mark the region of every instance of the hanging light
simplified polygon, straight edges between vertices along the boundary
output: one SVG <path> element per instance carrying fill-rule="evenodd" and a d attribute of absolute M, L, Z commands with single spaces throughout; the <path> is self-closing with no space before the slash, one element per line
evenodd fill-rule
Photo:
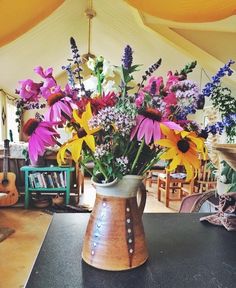
<path fill-rule="evenodd" d="M 87 49 L 87 53 L 82 55 L 82 62 L 85 63 L 87 62 L 89 58 L 96 58 L 96 56 L 95 55 L 91 53 L 91 32 L 92 20 L 96 15 L 96 11 L 93 9 L 92 4 L 92 0 L 90 0 L 89 3 L 88 7 L 85 11 L 85 14 L 88 19 L 88 36 Z"/>

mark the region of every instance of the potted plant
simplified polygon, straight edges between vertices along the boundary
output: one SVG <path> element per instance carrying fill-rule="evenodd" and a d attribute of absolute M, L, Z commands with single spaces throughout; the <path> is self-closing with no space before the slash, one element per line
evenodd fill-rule
<path fill-rule="evenodd" d="M 227 162 L 223 160 L 220 165 L 220 174 L 217 180 L 217 193 L 220 195 L 230 192 L 236 192 L 236 172 Z"/>

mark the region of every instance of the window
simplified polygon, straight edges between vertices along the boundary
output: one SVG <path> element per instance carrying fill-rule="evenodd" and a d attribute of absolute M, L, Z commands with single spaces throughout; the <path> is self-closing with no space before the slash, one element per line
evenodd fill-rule
<path fill-rule="evenodd" d="M 7 137 L 7 138 L 11 140 L 10 133 L 10 129 L 12 133 L 12 137 L 14 142 L 18 142 L 19 140 L 19 134 L 17 125 L 15 120 L 16 118 L 16 108 L 14 102 L 10 101 L 12 100 L 7 99 L 6 104 L 6 115 L 7 115 L 6 119 Z"/>
<path fill-rule="evenodd" d="M 15 121 L 16 115 L 16 111 L 15 102 L 16 98 L 5 92 L 4 90 L 0 89 L 0 142 L 1 142 L 5 139 L 10 139 L 10 130 L 12 131 L 13 139 L 14 143 L 19 141 L 19 134 L 17 128 L 17 126 Z"/>

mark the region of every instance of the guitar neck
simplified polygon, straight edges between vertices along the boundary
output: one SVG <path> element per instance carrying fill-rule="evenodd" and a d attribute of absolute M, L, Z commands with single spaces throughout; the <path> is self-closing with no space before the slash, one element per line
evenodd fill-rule
<path fill-rule="evenodd" d="M 9 169 L 8 165 L 9 161 L 8 162 L 9 156 L 9 149 L 5 149 L 4 151 L 3 166 L 3 179 L 7 179 L 8 167 Z"/>

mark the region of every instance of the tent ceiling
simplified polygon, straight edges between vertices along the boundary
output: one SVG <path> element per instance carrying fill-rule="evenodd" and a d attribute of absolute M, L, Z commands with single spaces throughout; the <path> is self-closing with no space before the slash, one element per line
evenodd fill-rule
<path fill-rule="evenodd" d="M 140 10 L 135 9 L 125 2 L 148 2 L 146 1 L 130 1 L 118 0 L 114 1 L 104 0 L 93 0 L 93 6 L 97 13 L 92 23 L 91 52 L 97 55 L 103 55 L 115 64 L 120 62 L 122 50 L 126 44 L 130 44 L 135 50 L 135 62 L 150 64 L 159 57 L 163 57 L 168 68 L 180 65 L 189 57 L 200 61 L 202 67 L 213 73 L 226 61 L 230 58 L 236 60 L 235 40 L 236 26 L 236 15 L 217 21 L 202 23 L 186 23 L 165 19 L 151 15 Z M 34 0 L 30 1 L 24 0 L 1 0 L 0 5 L 1 13 L 5 18 L 1 18 L 0 27 L 0 61 L 1 65 L 0 78 L 0 88 L 10 93 L 14 93 L 18 81 L 27 78 L 34 78 L 33 68 L 41 64 L 44 68 L 54 67 L 55 75 L 61 74 L 61 65 L 66 64 L 66 59 L 70 57 L 69 38 L 72 36 L 77 40 L 81 54 L 87 53 L 88 21 L 84 13 L 88 5 L 89 0 L 49 0 Z M 19 26 L 20 33 L 15 30 L 13 38 L 7 38 L 5 31 L 6 23 L 12 23 L 9 28 L 13 31 L 12 24 Z M 25 26 L 18 22 L 17 11 L 31 25 Z M 222 5 L 231 2 L 236 7 L 236 1 L 216 1 Z M 18 3 L 17 9 L 8 9 L 13 2 Z M 233 75 L 231 84 L 235 86 L 236 80 Z M 158 10 L 162 9 L 161 1 L 158 1 Z M 180 1 L 165 1 L 165 5 L 172 3 Z M 31 8 L 34 3 L 37 3 L 37 8 Z M 37 12 L 38 17 L 33 17 L 33 12 Z M 24 1 L 28 3 L 27 8 L 23 6 Z M 230 16 L 234 13 L 235 9 L 231 9 Z M 46 13 L 42 8 L 47 6 Z M 200 4 L 201 0 L 193 2 Z M 183 56 L 179 59 L 180 52 Z M 190 0 L 184 0 L 190 4 Z M 206 3 L 215 1 L 203 1 Z"/>
<path fill-rule="evenodd" d="M 0 3 L 0 9 L 1 13 L 0 22 L 0 47 L 14 40 L 21 35 L 28 31 L 37 24 L 41 21 L 47 17 L 57 8 L 65 1 L 63 0 L 30 0 L 32 1 L 24 0 L 11 0 L 13 1 L 6 0 L 2 0 Z"/>
<path fill-rule="evenodd" d="M 141 11 L 160 18 L 173 21 L 190 23 L 207 22 L 215 21 L 223 19 L 233 15 L 236 13 L 236 0 L 218 1 L 220 0 L 177 0 L 179 1 L 173 0 L 147 0 L 125 0 L 134 7 Z"/>

